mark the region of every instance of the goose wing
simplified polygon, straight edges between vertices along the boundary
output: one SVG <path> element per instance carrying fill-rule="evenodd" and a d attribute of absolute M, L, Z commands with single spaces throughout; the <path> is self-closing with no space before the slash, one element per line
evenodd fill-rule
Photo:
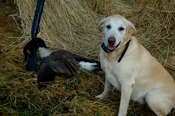
<path fill-rule="evenodd" d="M 87 58 L 82 56 L 77 53 L 73 53 L 65 50 L 59 50 L 59 52 L 58 50 L 59 54 L 65 57 L 67 58 L 65 59 L 73 59 L 77 61 L 78 63 L 83 62 L 89 64 L 93 67 L 91 71 L 102 71 L 100 62 L 96 60 Z M 84 69 L 87 69 L 85 68 L 81 67 Z M 95 64 L 97 65 L 94 65 Z"/>
<path fill-rule="evenodd" d="M 37 73 L 37 79 L 39 87 L 40 90 L 43 86 L 44 87 L 51 82 L 53 82 L 55 78 L 55 74 L 59 73 L 64 74 L 68 74 L 72 76 L 76 74 L 77 72 L 78 66 L 79 66 L 77 61 L 73 59 L 66 59 L 65 57 L 61 56 L 56 53 L 52 52 L 50 56 L 46 57 L 42 60 Z"/>
<path fill-rule="evenodd" d="M 99 61 L 92 59 L 87 58 L 82 56 L 77 53 L 73 52 L 74 53 L 64 50 L 60 50 L 56 52 L 60 54 L 60 56 L 67 58 L 65 59 L 73 59 L 77 61 L 78 62 L 85 61 L 83 62 L 97 63 L 101 63 Z"/>

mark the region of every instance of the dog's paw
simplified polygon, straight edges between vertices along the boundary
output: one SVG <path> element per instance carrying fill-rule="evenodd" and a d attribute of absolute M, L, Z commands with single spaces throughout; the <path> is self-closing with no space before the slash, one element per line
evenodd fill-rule
<path fill-rule="evenodd" d="M 94 97 L 96 98 L 100 98 L 100 99 L 105 97 L 103 96 L 105 95 L 101 94 Z"/>

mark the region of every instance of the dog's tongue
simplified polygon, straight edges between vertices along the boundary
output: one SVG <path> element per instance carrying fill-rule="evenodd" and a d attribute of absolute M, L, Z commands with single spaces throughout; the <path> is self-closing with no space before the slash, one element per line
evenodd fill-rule
<path fill-rule="evenodd" d="M 108 48 L 109 50 L 113 50 L 117 47 L 115 46 L 109 45 Z"/>

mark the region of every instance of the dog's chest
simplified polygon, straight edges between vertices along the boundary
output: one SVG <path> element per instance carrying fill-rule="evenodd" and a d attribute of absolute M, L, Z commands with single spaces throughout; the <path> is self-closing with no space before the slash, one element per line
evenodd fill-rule
<path fill-rule="evenodd" d="M 105 71 L 106 79 L 108 79 L 108 80 L 117 90 L 121 91 L 121 82 L 123 81 L 128 82 L 126 81 L 131 81 L 130 77 L 128 76 L 131 75 L 132 71 L 131 73 L 131 67 L 129 66 L 127 66 L 129 68 L 126 68 L 126 67 L 126 63 L 124 68 L 124 66 L 121 66 L 125 64 L 120 64 L 116 62 L 109 62 L 109 61 L 105 59 L 103 60 L 104 62 L 102 64 L 104 68 L 103 70 Z M 143 97 L 145 94 L 146 93 L 142 91 L 139 87 L 135 86 L 134 85 L 133 90 L 131 97 L 131 100 L 141 102 L 139 103 L 144 103 L 144 101 Z"/>
<path fill-rule="evenodd" d="M 114 61 L 108 61 L 107 59 L 103 58 L 102 57 L 101 66 L 102 64 L 102 68 L 105 72 L 109 73 L 108 72 L 112 73 L 113 70 L 116 69 L 116 62 Z"/>
<path fill-rule="evenodd" d="M 116 77 L 116 78 L 120 80 L 120 79 L 124 79 L 124 77 L 129 77 L 126 75 L 130 75 L 131 71 L 130 72 L 131 68 L 128 64 L 127 66 L 127 63 L 122 63 L 120 62 L 119 64 L 117 60 L 113 60 L 109 61 L 107 59 L 103 58 L 103 62 L 101 62 L 102 68 L 105 72 L 107 75 L 112 75 Z"/>
<path fill-rule="evenodd" d="M 121 83 L 120 85 L 121 80 L 120 76 L 121 74 L 122 73 L 117 70 L 120 70 L 119 67 L 120 66 L 115 64 L 118 62 L 112 61 L 108 61 L 107 59 L 103 59 L 103 62 L 101 64 L 103 68 L 102 68 L 105 72 L 106 77 L 109 82 L 117 89 L 120 90 L 121 86 L 120 88 Z"/>

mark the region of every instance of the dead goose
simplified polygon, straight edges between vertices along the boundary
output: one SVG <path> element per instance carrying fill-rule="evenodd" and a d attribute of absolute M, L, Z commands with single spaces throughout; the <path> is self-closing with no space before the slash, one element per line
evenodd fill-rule
<path fill-rule="evenodd" d="M 33 53 L 34 49 L 37 49 L 40 57 L 42 60 L 38 69 L 37 76 L 37 80 L 39 89 L 43 88 L 41 87 L 46 87 L 47 84 L 49 84 L 49 82 L 53 82 L 55 78 L 55 75 L 60 73 L 63 74 L 67 74 L 72 76 L 76 74 L 79 68 L 80 69 L 84 69 L 88 71 L 94 71 L 101 70 L 100 63 L 98 61 L 86 58 L 79 55 L 75 53 L 72 53 L 68 51 L 64 50 L 52 51 L 48 49 L 43 40 L 39 38 L 34 38 L 36 39 L 32 39 L 30 42 L 29 41 L 25 47 L 24 46 L 23 52 L 25 55 L 25 60 L 27 60 L 28 56 Z M 30 51 L 30 54 L 27 52 Z"/>

